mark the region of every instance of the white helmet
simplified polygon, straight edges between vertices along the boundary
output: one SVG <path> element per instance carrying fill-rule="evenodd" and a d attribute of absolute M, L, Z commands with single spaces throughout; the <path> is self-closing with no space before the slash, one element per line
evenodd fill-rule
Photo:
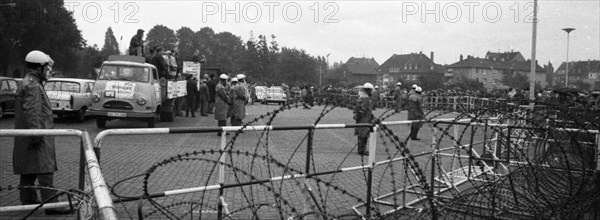
<path fill-rule="evenodd" d="M 403 84 L 401 82 L 397 82 L 396 84 L 397 86 L 401 86 Z"/>
<path fill-rule="evenodd" d="M 236 78 L 232 78 L 231 82 L 238 82 L 238 79 Z"/>
<path fill-rule="evenodd" d="M 244 79 L 247 77 L 243 74 L 238 74 L 237 77 L 237 79 L 242 80 L 240 79 Z"/>
<path fill-rule="evenodd" d="M 364 89 L 374 89 L 374 86 L 372 84 L 367 82 L 367 84 L 366 82 L 363 86 Z"/>
<path fill-rule="evenodd" d="M 413 84 L 412 87 L 414 89 L 418 88 L 417 84 Z"/>
<path fill-rule="evenodd" d="M 37 50 L 33 50 L 26 55 L 25 60 L 26 62 L 31 63 L 36 63 L 42 65 L 43 65 L 47 64 L 51 66 L 53 65 L 53 61 L 50 57 L 50 56 L 42 52 Z"/>
<path fill-rule="evenodd" d="M 417 92 L 422 92 L 422 88 L 417 86 L 415 90 Z"/>
<path fill-rule="evenodd" d="M 221 79 L 227 80 L 229 77 L 225 74 L 221 74 L 220 76 L 220 80 Z"/>

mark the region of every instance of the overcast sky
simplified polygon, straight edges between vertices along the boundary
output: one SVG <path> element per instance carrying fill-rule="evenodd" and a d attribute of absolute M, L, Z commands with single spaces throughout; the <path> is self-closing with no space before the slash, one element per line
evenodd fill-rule
<path fill-rule="evenodd" d="M 130 39 L 139 27 L 147 31 L 159 23 L 175 30 L 185 26 L 195 31 L 207 26 L 218 32 L 227 31 L 239 36 L 245 41 L 249 39 L 250 33 L 270 35 L 274 34 L 279 45 L 304 49 L 310 54 L 325 56 L 330 53 L 329 62 L 344 61 L 351 57 L 372 57 L 381 64 L 393 54 L 417 53 L 421 51 L 429 56 L 432 50 L 435 54 L 434 61 L 439 64 L 451 64 L 457 62 L 460 54 L 483 57 L 487 51 L 520 51 L 528 60 L 531 55 L 533 1 L 506 0 L 496 1 L 286 1 L 197 1 L 193 0 L 179 1 L 67 1 L 64 6 L 73 11 L 77 24 L 88 44 L 102 46 L 106 29 L 111 26 L 118 41 L 123 37 L 120 46 L 122 50 L 128 46 Z M 541 65 L 551 61 L 555 67 L 566 60 L 567 34 L 562 29 L 568 27 L 577 29 L 570 34 L 570 47 L 569 60 L 600 60 L 600 0 L 571 1 L 563 0 L 540 0 L 538 17 L 537 58 Z"/>

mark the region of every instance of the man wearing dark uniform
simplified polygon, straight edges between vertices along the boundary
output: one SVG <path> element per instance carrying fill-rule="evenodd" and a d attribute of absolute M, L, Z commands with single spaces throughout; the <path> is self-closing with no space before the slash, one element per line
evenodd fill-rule
<path fill-rule="evenodd" d="M 365 83 L 361 89 L 357 102 L 354 109 L 354 118 L 356 123 L 372 123 L 373 119 L 371 97 L 372 99 L 372 90 L 374 89 L 373 85 L 369 83 Z M 368 155 L 367 146 L 369 135 L 371 129 L 367 127 L 361 127 L 359 128 L 355 128 L 355 133 L 358 137 L 358 154 L 363 155 Z"/>
<path fill-rule="evenodd" d="M 408 97 L 407 107 L 408 113 L 408 120 L 422 120 L 424 116 L 424 114 L 422 108 L 422 98 L 421 94 L 422 90 L 421 87 L 417 87 L 413 90 L 415 91 Z M 421 140 L 416 136 L 418 136 L 418 132 L 422 125 L 422 122 L 414 122 L 412 123 L 411 124 L 411 130 L 409 136 L 411 140 Z"/>

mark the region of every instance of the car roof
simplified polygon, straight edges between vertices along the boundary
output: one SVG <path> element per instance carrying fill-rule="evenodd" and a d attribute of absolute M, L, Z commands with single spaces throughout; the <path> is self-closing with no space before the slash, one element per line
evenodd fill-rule
<path fill-rule="evenodd" d="M 104 64 L 102 65 L 120 65 L 133 66 L 144 67 L 157 68 L 153 65 L 148 63 L 141 63 L 126 61 L 106 61 L 102 63 Z"/>
<path fill-rule="evenodd" d="M 55 81 L 62 81 L 79 82 L 95 82 L 95 80 L 88 79 L 72 78 L 52 78 L 48 80 L 48 82 Z"/>

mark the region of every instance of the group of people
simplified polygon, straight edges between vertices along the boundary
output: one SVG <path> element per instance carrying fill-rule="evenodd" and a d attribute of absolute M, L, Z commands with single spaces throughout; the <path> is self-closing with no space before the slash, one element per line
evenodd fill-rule
<path fill-rule="evenodd" d="M 230 119 L 231 126 L 241 126 L 246 114 L 245 106 L 248 100 L 249 94 L 248 86 L 246 82 L 246 76 L 243 74 L 239 74 L 235 77 L 230 77 L 226 74 L 221 74 L 215 89 L 215 93 L 214 116 L 218 126 L 227 126 L 227 120 Z M 217 135 L 222 136 L 221 131 Z"/>
<path fill-rule="evenodd" d="M 402 84 L 399 81 L 394 91 L 394 95 L 396 103 L 396 113 L 404 110 L 408 111 L 408 115 L 407 120 L 412 120 L 409 138 L 412 140 L 420 140 L 418 137 L 418 132 L 422 125 L 422 121 L 424 118 L 424 113 L 422 107 L 423 98 L 421 97 L 422 88 L 414 84 L 409 92 L 400 88 Z M 374 103 L 378 103 L 379 94 L 377 88 L 370 83 L 366 83 L 359 89 L 357 102 L 354 106 L 354 115 L 353 117 L 356 123 L 374 123 L 374 117 L 372 112 L 374 109 Z M 368 155 L 367 145 L 370 131 L 370 127 L 361 127 L 355 129 L 355 133 L 358 137 L 358 154 L 363 155 Z"/>

